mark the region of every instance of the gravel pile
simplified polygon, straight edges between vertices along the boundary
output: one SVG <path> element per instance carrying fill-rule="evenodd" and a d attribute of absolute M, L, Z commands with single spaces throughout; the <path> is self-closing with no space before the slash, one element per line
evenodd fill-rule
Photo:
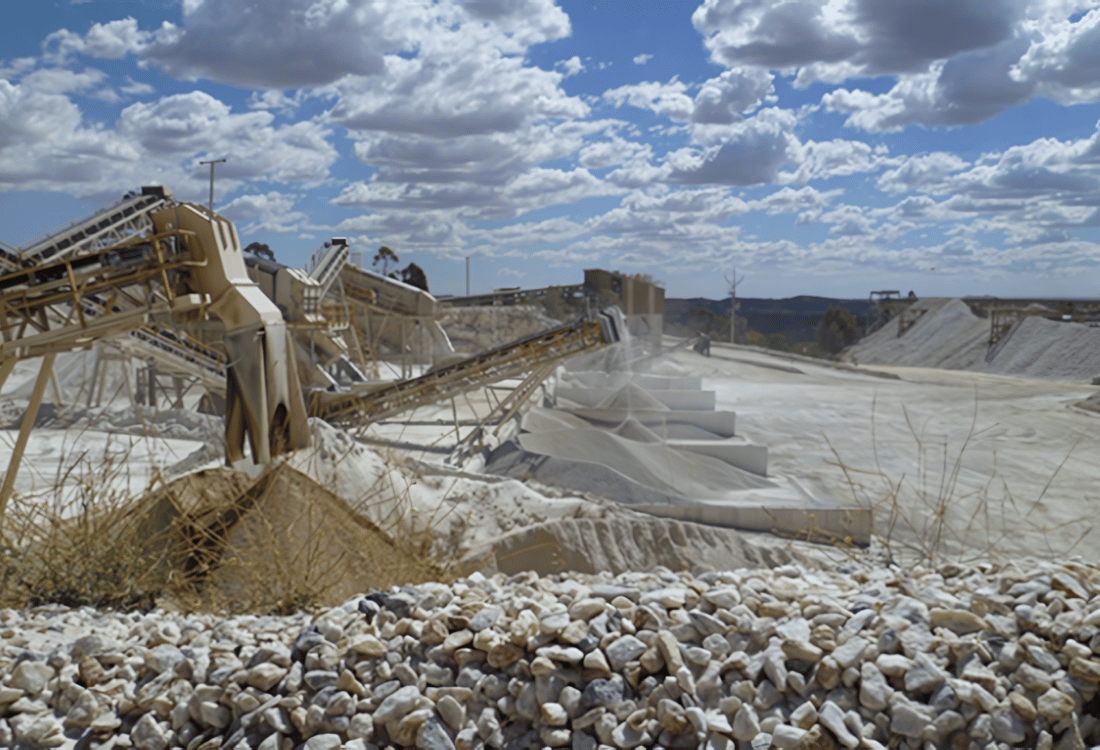
<path fill-rule="evenodd" d="M 1057 747 L 1078 748 L 1097 741 L 1100 664 L 1100 570 L 1073 563 L 903 571 L 851 562 L 831 571 L 811 571 L 795 566 L 688 576 L 662 570 L 603 577 L 472 576 L 449 585 L 429 584 L 354 599 L 316 616 L 222 618 L 161 612 L 128 615 L 56 608 L 0 612 L 0 747 L 281 748 L 611 748 Z"/>
<path fill-rule="evenodd" d="M 863 364 L 872 364 L 966 370 L 1035 379 L 1080 381 L 1089 382 L 1100 373 L 1100 329 L 1077 323 L 1050 320 L 1040 317 L 1024 317 L 1013 325 L 991 349 L 989 344 L 990 320 L 976 316 L 962 300 L 933 298 L 916 302 L 909 309 L 910 314 L 924 310 L 922 315 L 901 337 L 897 336 L 898 325 L 893 320 L 846 351 L 845 359 Z"/>
<path fill-rule="evenodd" d="M 491 349 L 521 338 L 539 333 L 544 330 L 562 325 L 561 321 L 548 317 L 540 306 L 518 305 L 514 306 L 482 306 L 449 308 L 444 310 L 440 322 L 456 351 L 469 354 Z"/>

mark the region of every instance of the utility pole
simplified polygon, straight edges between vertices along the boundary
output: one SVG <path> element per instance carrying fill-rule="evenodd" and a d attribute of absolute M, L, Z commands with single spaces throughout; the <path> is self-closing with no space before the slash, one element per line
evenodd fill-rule
<path fill-rule="evenodd" d="M 470 296 L 470 260 L 471 256 L 467 254 L 466 259 L 466 296 Z"/>
<path fill-rule="evenodd" d="M 209 202 L 209 209 L 211 216 L 213 216 L 214 194 L 214 176 L 215 164 L 228 161 L 224 158 L 220 159 L 217 159 L 199 162 L 200 165 L 210 164 L 210 179 Z"/>
<path fill-rule="evenodd" d="M 734 268 L 732 278 L 727 275 L 726 279 L 730 286 L 731 303 L 730 314 L 730 323 L 731 327 L 730 334 L 730 343 L 736 343 L 736 313 L 739 308 L 736 298 L 736 292 L 737 286 L 744 280 L 743 276 L 740 280 L 737 277 L 736 268 Z"/>

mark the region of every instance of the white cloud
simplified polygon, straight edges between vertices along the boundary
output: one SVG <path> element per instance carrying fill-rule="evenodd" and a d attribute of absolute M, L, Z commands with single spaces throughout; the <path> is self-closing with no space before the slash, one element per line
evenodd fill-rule
<path fill-rule="evenodd" d="M 743 119 L 739 113 L 755 109 L 772 89 L 772 76 L 765 71 L 750 69 L 728 71 L 703 83 L 694 99 L 685 93 L 690 88 L 675 77 L 666 83 L 648 82 L 626 85 L 605 91 L 602 98 L 619 108 L 625 104 L 638 108 L 649 110 L 678 122 L 694 122 L 703 125 L 735 123 Z"/>
<path fill-rule="evenodd" d="M 777 181 L 780 166 L 799 161 L 801 144 L 793 133 L 797 120 L 796 115 L 788 110 L 767 107 L 746 121 L 729 126 L 727 139 L 720 145 L 703 149 L 682 149 L 669 154 L 666 161 L 671 168 L 668 178 L 670 182 L 685 184 L 718 184 L 747 186 Z"/>
<path fill-rule="evenodd" d="M 694 122 L 712 124 L 728 124 L 742 119 L 739 113 L 746 112 L 759 106 L 764 98 L 773 90 L 772 83 L 773 77 L 764 70 L 748 68 L 739 68 L 725 71 L 720 75 L 703 83 L 693 102 L 694 106 L 691 117 Z"/>
<path fill-rule="evenodd" d="M 4 64 L 0 64 L 0 79 L 5 79 L 13 82 L 25 73 L 35 68 L 37 60 L 32 57 L 22 57 L 9 60 Z"/>
<path fill-rule="evenodd" d="M 579 163 L 590 170 L 623 164 L 633 157 L 646 151 L 645 145 L 616 136 L 612 136 L 611 140 L 591 142 L 579 150 Z"/>
<path fill-rule="evenodd" d="M 1026 47 L 1026 40 L 1013 38 L 993 48 L 957 56 L 947 61 L 933 64 L 928 72 L 904 77 L 886 94 L 874 95 L 864 91 L 841 89 L 825 94 L 821 101 L 827 110 L 852 113 L 845 125 L 871 131 L 897 131 L 914 124 L 929 126 L 959 126 L 983 121 L 1031 97 L 1036 89 L 1033 83 L 1014 80 L 1010 74 L 1012 66 Z"/>
<path fill-rule="evenodd" d="M 225 196 L 245 180 L 315 183 L 325 178 L 337 154 L 327 139 L 330 131 L 315 123 L 306 122 L 275 128 L 268 113 L 233 114 L 227 105 L 200 91 L 131 105 L 123 110 L 114 126 L 86 125 L 79 108 L 67 95 L 52 92 L 69 87 L 73 80 L 44 70 L 15 85 L 0 80 L 0 188 L 5 189 L 60 190 L 81 196 L 114 197 L 129 187 L 157 182 L 168 184 L 183 199 L 205 196 L 206 171 L 196 163 L 210 153 L 230 160 L 219 172 L 219 192 Z"/>
<path fill-rule="evenodd" d="M 151 154 L 168 155 L 197 161 L 198 155 L 226 157 L 229 161 L 220 167 L 219 174 L 228 179 L 250 179 L 263 178 L 280 182 L 316 182 L 327 176 L 328 170 L 338 155 L 327 139 L 330 131 L 317 123 L 304 121 L 276 128 L 271 126 L 273 116 L 266 112 L 232 113 L 228 105 L 203 92 L 196 91 L 188 94 L 172 95 L 153 102 L 132 104 L 120 113 L 117 128 L 119 134 L 139 144 Z"/>
<path fill-rule="evenodd" d="M 62 29 L 48 35 L 43 42 L 44 57 L 47 61 L 63 64 L 74 54 L 82 54 L 102 58 L 118 59 L 129 53 L 141 52 L 152 38 L 151 34 L 140 30 L 135 19 L 128 17 L 106 23 L 95 23 L 84 36 Z"/>
<path fill-rule="evenodd" d="M 872 220 L 866 216 L 862 207 L 847 205 L 842 205 L 833 210 L 820 215 L 819 220 L 824 223 L 833 224 L 828 233 L 835 236 L 861 236 L 871 234 Z"/>
<path fill-rule="evenodd" d="M 872 131 L 899 130 L 914 124 L 951 127 L 984 121 L 1038 94 L 1066 103 L 1100 101 L 1100 9 L 1083 0 L 892 0 L 888 3 L 874 0 L 706 0 L 692 16 L 715 62 L 737 69 L 777 70 L 796 74 L 794 85 L 803 88 L 817 81 L 833 83 L 892 74 L 898 81 L 890 92 L 875 95 L 857 89 L 828 92 L 821 101 L 828 109 L 852 113 L 846 124 Z"/>
<path fill-rule="evenodd" d="M 498 270 L 497 275 L 500 276 L 512 276 L 518 281 L 525 277 L 528 273 L 507 267 L 503 267 Z"/>
<path fill-rule="evenodd" d="M 130 95 L 135 96 L 153 94 L 155 91 L 154 87 L 149 84 L 135 81 L 128 76 L 126 76 L 127 83 L 120 87 L 123 92 Z"/>
<path fill-rule="evenodd" d="M 37 93 L 44 94 L 62 94 L 72 92 L 84 92 L 94 88 L 106 79 L 106 74 L 99 70 L 88 68 L 79 73 L 65 69 L 55 68 L 37 69 L 23 77 L 21 85 Z"/>
<path fill-rule="evenodd" d="M 1039 92 L 1063 103 L 1091 102 L 1100 99 L 1100 9 L 1092 9 L 1076 22 L 1066 19 L 1048 19 L 1039 39 L 1032 41 L 1027 51 L 1011 69 L 1012 79 L 1022 82 L 1037 82 Z"/>
<path fill-rule="evenodd" d="M 589 109 L 580 99 L 566 96 L 558 86 L 562 74 L 525 67 L 519 58 L 503 56 L 491 49 L 469 51 L 453 50 L 448 57 L 405 59 L 398 57 L 387 57 L 387 76 L 376 79 L 349 77 L 333 87 L 340 99 L 327 115 L 329 120 L 352 130 L 378 130 L 448 136 L 514 131 L 542 118 L 570 119 L 587 116 Z"/>
<path fill-rule="evenodd" d="M 1022 18 L 1022 4 L 1011 0 L 892 0 L 886 3 L 869 0 L 783 0 L 775 2 L 756 0 L 706 0 L 693 14 L 693 21 L 716 62 L 732 66 L 745 64 L 783 70 L 803 69 L 800 86 L 814 80 L 839 81 L 851 77 L 924 71 L 930 63 L 969 51 L 991 47 L 1011 37 L 1015 23 Z"/>
<path fill-rule="evenodd" d="M 237 223 L 239 231 L 243 234 L 258 232 L 287 232 L 296 231 L 300 228 L 299 224 L 307 217 L 304 213 L 292 210 L 299 196 L 272 191 L 265 194 L 249 194 L 238 196 L 224 206 L 218 206 L 218 212 Z"/>
<path fill-rule="evenodd" d="M 326 85 L 346 76 L 385 76 L 389 66 L 385 56 L 402 52 L 421 57 L 425 50 L 448 49 L 456 57 L 469 52 L 468 45 L 485 46 L 506 55 L 522 54 L 530 45 L 562 38 L 570 33 L 569 17 L 550 0 L 499 3 L 471 0 L 272 0 L 259 4 L 249 0 L 193 0 L 184 4 L 182 27 L 165 24 L 142 52 L 172 75 L 181 78 L 203 78 L 251 88 L 283 89 Z"/>
<path fill-rule="evenodd" d="M 633 58 L 633 63 L 637 65 L 642 65 L 646 64 L 646 63 L 655 56 L 652 54 L 648 54 L 644 53 L 638 55 Z"/>
<path fill-rule="evenodd" d="M 689 88 L 675 77 L 667 83 L 649 82 L 626 85 L 603 92 L 603 98 L 618 108 L 626 104 L 637 108 L 649 110 L 681 122 L 689 120 L 693 109 L 693 100 L 683 93 Z"/>
<path fill-rule="evenodd" d="M 560 61 L 554 65 L 563 71 L 564 76 L 567 77 L 578 74 L 586 68 L 577 55 L 565 60 Z"/>
<path fill-rule="evenodd" d="M 810 186 L 806 186 L 797 190 L 785 187 L 763 198 L 749 202 L 748 206 L 756 210 L 763 210 L 770 214 L 795 213 L 822 209 L 835 198 L 844 193 L 843 189 L 836 189 L 822 192 Z"/>
<path fill-rule="evenodd" d="M 470 236 L 495 247 L 512 248 L 536 245 L 556 244 L 574 239 L 585 231 L 583 226 L 563 216 L 536 222 L 523 222 L 492 229 L 476 229 L 470 231 Z"/>
<path fill-rule="evenodd" d="M 901 159 L 887 157 L 884 152 L 877 152 L 864 142 L 837 139 L 821 142 L 809 141 L 801 146 L 800 153 L 796 160 L 799 166 L 793 173 L 783 173 L 781 179 L 799 183 L 804 183 L 813 179 L 822 179 L 859 173 L 877 171 L 884 166 L 897 164 Z"/>
<path fill-rule="evenodd" d="M 969 164 L 958 156 L 947 152 L 932 152 L 934 153 L 909 157 L 900 166 L 886 172 L 879 178 L 877 185 L 880 190 L 891 192 L 906 192 L 914 190 L 926 190 L 937 191 L 949 174 L 965 169 Z"/>

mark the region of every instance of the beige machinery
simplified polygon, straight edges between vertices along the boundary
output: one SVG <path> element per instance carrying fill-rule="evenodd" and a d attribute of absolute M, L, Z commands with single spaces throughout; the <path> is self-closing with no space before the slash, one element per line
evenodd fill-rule
<path fill-rule="evenodd" d="M 149 188 L 54 235 L 1 259 L 8 269 L 0 277 L 0 383 L 8 377 L 18 360 L 41 356 L 43 361 L 0 492 L 0 512 L 9 495 L 57 353 L 90 347 L 97 340 L 141 331 L 146 339 L 174 346 L 176 355 L 193 356 L 198 346 L 208 353 L 211 337 L 226 356 L 226 457 L 232 462 L 244 459 L 243 446 L 247 436 L 254 463 L 267 463 L 274 453 L 309 445 L 303 396 L 295 376 L 293 353 L 282 314 L 247 275 L 235 228 L 229 221 L 197 205 L 176 202 L 164 187 Z M 192 328 L 203 343 L 191 348 L 165 337 L 161 328 Z"/>
<path fill-rule="evenodd" d="M 338 279 L 328 292 L 328 299 L 346 305 L 362 346 L 373 356 L 397 360 L 402 366 L 403 376 L 407 377 L 411 363 L 427 364 L 453 361 L 456 355 L 449 339 L 438 322 L 440 311 L 439 303 L 431 294 L 409 284 L 345 263 L 340 270 Z"/>
<path fill-rule="evenodd" d="M 347 305 L 321 300 L 334 279 L 318 278 L 312 274 L 257 255 L 245 255 L 249 274 L 266 296 L 276 304 L 292 332 L 298 364 L 298 379 L 308 389 L 335 389 L 367 379 L 349 357 L 349 348 L 344 337 L 350 325 Z M 323 250 L 334 248 L 347 258 L 347 245 L 345 239 L 326 244 Z M 337 264 L 333 263 L 326 267 L 331 270 Z"/>
<path fill-rule="evenodd" d="M 433 371 L 418 378 L 380 386 L 361 382 L 344 389 L 326 368 L 343 371 L 353 381 L 363 381 L 362 373 L 349 363 L 345 335 L 355 332 L 357 315 L 374 348 L 388 336 L 407 354 L 409 336 L 386 334 L 387 316 L 414 321 L 434 349 L 432 359 L 453 358 L 453 349 L 435 320 L 435 298 L 415 287 L 348 265 L 347 241 L 333 240 L 314 256 L 309 272 L 257 261 L 246 263 L 234 225 L 200 205 L 178 202 L 163 186 L 154 186 L 14 252 L 0 250 L 0 385 L 20 359 L 43 358 L 0 492 L 0 516 L 8 499 L 57 354 L 86 348 L 109 338 L 170 374 L 195 377 L 213 391 L 224 382 L 227 460 L 242 461 L 247 438 L 253 463 L 267 463 L 278 454 L 310 444 L 303 389 L 308 390 L 313 414 L 339 423 L 366 423 L 533 370 L 541 373 L 561 359 L 618 341 L 625 324 L 608 313 L 598 321 L 581 321 Z M 311 360 L 299 365 L 296 349 Z"/>

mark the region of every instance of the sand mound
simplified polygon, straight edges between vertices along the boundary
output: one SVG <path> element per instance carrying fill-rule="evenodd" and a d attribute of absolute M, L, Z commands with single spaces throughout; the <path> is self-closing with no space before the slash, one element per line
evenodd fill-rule
<path fill-rule="evenodd" d="M 542 432 L 552 430 L 572 429 L 577 428 L 583 429 L 592 428 L 588 422 L 574 415 L 557 410 L 538 407 L 534 407 L 523 416 L 521 424 L 522 429 L 528 432 Z"/>
<path fill-rule="evenodd" d="M 656 433 L 646 427 L 635 419 L 631 418 L 613 430 L 613 434 L 631 441 L 643 443 L 661 443 L 664 441 Z"/>
<path fill-rule="evenodd" d="M 764 478 L 739 470 L 720 460 L 701 455 L 681 453 L 660 443 L 640 443 L 598 429 L 588 428 L 520 435 L 518 441 L 524 450 L 557 458 L 615 467 L 621 473 L 636 482 L 664 493 L 697 499 L 715 499 L 728 497 L 733 491 L 776 486 Z"/>
<path fill-rule="evenodd" d="M 701 572 L 763 566 L 772 567 L 798 562 L 816 568 L 836 565 L 824 551 L 794 543 L 776 543 L 775 539 L 740 533 L 734 530 L 672 520 L 633 515 L 611 519 L 563 519 L 521 529 L 488 543 L 478 551 L 482 558 L 483 570 L 512 574 L 532 570 L 542 575 L 565 572 L 586 573 L 642 571 L 662 565 L 673 571 Z"/>
<path fill-rule="evenodd" d="M 1055 321 L 1040 317 L 1029 316 L 1016 323 L 1000 343 L 999 350 L 992 362 L 983 363 L 985 372 L 1039 379 L 1072 380 L 1089 381 L 1100 372 L 1100 329 L 1077 323 Z"/>
<path fill-rule="evenodd" d="M 597 404 L 595 408 L 620 409 L 639 409 L 669 411 L 668 407 L 656 398 L 640 387 L 632 383 L 628 383 L 611 396 Z"/>
<path fill-rule="evenodd" d="M 346 502 L 284 462 L 255 480 L 226 468 L 194 473 L 176 480 L 141 506 L 149 539 L 168 539 L 168 565 L 208 593 L 225 599 L 229 609 L 261 605 L 294 606 L 309 596 L 317 596 L 323 601 L 340 601 L 363 591 L 438 578 L 441 572 L 425 561 L 423 540 L 411 539 L 400 545 Z"/>
<path fill-rule="evenodd" d="M 851 348 L 848 354 L 861 364 L 880 364 L 919 367 L 941 367 L 949 369 L 970 369 L 983 361 L 989 334 L 989 322 L 974 315 L 962 300 L 929 299 L 916 302 L 909 309 L 910 314 L 924 310 L 922 317 L 901 337 L 897 336 L 898 326 L 893 320 Z"/>
<path fill-rule="evenodd" d="M 678 493 L 660 490 L 647 486 L 611 467 L 588 461 L 560 458 L 525 450 L 516 439 L 503 444 L 490 455 L 484 471 L 498 476 L 511 477 L 525 483 L 536 482 L 545 486 L 598 497 L 625 505 L 684 505 L 690 501 Z"/>
<path fill-rule="evenodd" d="M 990 320 L 977 317 L 961 299 L 920 300 L 909 308 L 910 313 L 925 309 L 924 315 L 899 338 L 896 323 L 889 323 L 848 350 L 847 357 L 860 363 L 965 370 L 1037 379 L 1062 380 L 1090 380 L 1100 372 L 1100 329 L 1074 323 L 1055 321 L 1035 316 L 1023 317 L 990 349 L 989 342 Z"/>

